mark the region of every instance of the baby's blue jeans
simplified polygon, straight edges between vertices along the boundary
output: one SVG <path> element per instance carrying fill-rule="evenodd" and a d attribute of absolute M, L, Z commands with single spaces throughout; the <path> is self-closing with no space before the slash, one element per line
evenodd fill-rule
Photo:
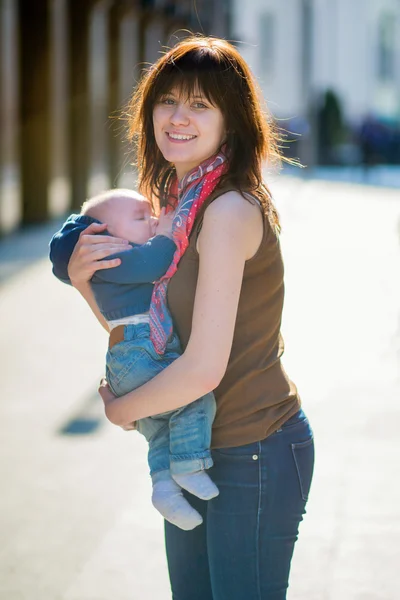
<path fill-rule="evenodd" d="M 148 461 L 151 475 L 163 471 L 170 470 L 172 474 L 186 474 L 210 468 L 213 464 L 210 449 L 212 424 L 215 416 L 216 408 L 214 395 L 210 393 L 177 410 L 138 420 L 137 428 L 145 437 L 149 444 Z M 157 354 L 150 339 L 150 326 L 146 323 L 132 325 L 125 325 L 123 341 L 115 345 L 106 353 L 106 377 L 111 389 L 116 396 L 121 396 L 139 387 L 155 376 L 180 356 L 181 352 L 179 339 L 174 332 L 163 355 Z"/>

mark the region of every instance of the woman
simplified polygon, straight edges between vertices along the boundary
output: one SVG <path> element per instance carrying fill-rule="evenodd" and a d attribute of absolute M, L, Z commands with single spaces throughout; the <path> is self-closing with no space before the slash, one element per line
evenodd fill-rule
<path fill-rule="evenodd" d="M 162 207 L 175 202 L 178 182 L 178 203 L 189 178 L 198 178 L 204 202 L 196 212 L 187 247 L 168 285 L 168 307 L 184 348 L 183 355 L 141 388 L 116 399 L 105 385 L 100 388 L 107 416 L 114 424 L 127 428 L 135 420 L 176 409 L 215 389 L 217 408 L 212 441 L 214 465 L 209 472 L 220 491 L 219 496 L 205 503 L 190 495 L 190 502 L 202 515 L 204 524 L 187 533 L 166 522 L 166 550 L 174 600 L 285 600 L 291 559 L 311 483 L 314 457 L 312 432 L 294 384 L 288 379 L 280 360 L 283 350 L 280 328 L 283 302 L 283 267 L 278 237 L 279 219 L 261 173 L 263 161 L 279 158 L 277 134 L 263 114 L 250 70 L 234 47 L 220 39 L 196 37 L 182 41 L 160 58 L 142 80 L 130 106 L 130 137 L 137 142 L 136 149 L 140 191 Z M 93 235 L 102 227 L 93 225 L 82 233 L 69 263 L 70 279 L 98 315 L 87 281 L 98 268 L 111 268 L 119 264 L 118 260 L 101 260 L 120 248 L 120 240 Z M 225 161 L 216 181 L 209 185 L 207 168 L 216 156 Z"/>

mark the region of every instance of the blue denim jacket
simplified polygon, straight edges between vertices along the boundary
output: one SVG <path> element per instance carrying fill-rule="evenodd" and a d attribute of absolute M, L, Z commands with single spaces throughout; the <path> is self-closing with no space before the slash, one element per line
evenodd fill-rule
<path fill-rule="evenodd" d="M 91 284 L 95 298 L 101 312 L 106 320 L 114 320 L 149 311 L 153 287 L 153 283 L 164 275 L 171 263 L 176 249 L 175 243 L 168 237 L 160 235 L 152 238 L 142 245 L 131 243 L 129 249 L 123 252 L 110 256 L 105 259 L 120 258 L 122 263 L 117 267 L 96 271 L 91 280 Z M 65 283 L 70 283 L 68 272 L 68 264 L 72 253 L 81 232 L 94 222 L 101 223 L 97 219 L 84 215 L 72 214 L 50 241 L 50 259 L 53 265 L 53 272 L 56 277 Z M 101 233 L 109 235 L 106 231 Z"/>

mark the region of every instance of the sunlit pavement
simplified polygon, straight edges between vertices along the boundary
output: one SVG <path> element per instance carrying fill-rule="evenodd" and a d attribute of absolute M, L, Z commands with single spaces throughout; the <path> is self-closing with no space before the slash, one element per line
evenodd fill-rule
<path fill-rule="evenodd" d="M 400 191 L 272 176 L 271 184 L 283 222 L 282 244 L 286 267 L 286 299 L 283 328 L 286 344 L 285 367 L 296 382 L 315 432 L 317 457 L 313 487 L 293 562 L 289 600 L 397 600 L 400 536 L 399 430 L 400 410 Z M 1 374 L 0 434 L 2 451 L 0 457 L 1 490 L 0 499 L 0 600 L 168 600 L 170 596 L 164 552 L 161 516 L 151 507 L 145 443 L 139 434 L 124 432 L 106 423 L 95 388 L 102 373 L 107 338 L 77 294 L 52 276 L 45 249 L 51 225 L 0 243 Z"/>
<path fill-rule="evenodd" d="M 310 179 L 325 180 L 337 182 L 377 186 L 388 188 L 396 188 L 400 189 L 400 165 L 381 165 L 365 166 L 361 165 L 353 166 L 317 166 L 312 169 L 307 169 L 301 172 L 303 178 Z M 287 166 L 284 170 L 289 174 L 298 175 L 298 168 Z"/>

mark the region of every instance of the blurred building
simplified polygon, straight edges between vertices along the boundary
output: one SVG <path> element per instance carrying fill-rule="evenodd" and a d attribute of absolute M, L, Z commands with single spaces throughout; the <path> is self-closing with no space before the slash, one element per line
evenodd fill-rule
<path fill-rule="evenodd" d="M 271 110 L 282 128 L 292 132 L 288 137 L 299 141 L 287 144 L 287 154 L 300 157 L 304 164 L 366 162 L 400 162 L 400 0 L 209 0 L 0 0 L 0 236 L 26 223 L 40 222 L 79 206 L 88 195 L 109 186 L 134 185 L 129 149 L 123 142 L 125 130 L 123 109 L 144 67 L 155 60 L 163 49 L 191 31 L 224 37 L 233 40 L 256 74 Z"/>
<path fill-rule="evenodd" d="M 123 110 L 143 68 L 156 59 L 164 49 L 191 31 L 228 37 L 228 0 L 98 0 L 0 0 L 0 234 L 9 232 L 23 224 L 40 222 L 80 206 L 88 194 L 107 187 L 120 185 L 124 175 L 131 173 L 129 150 L 123 143 L 125 128 Z"/>
<path fill-rule="evenodd" d="M 315 163 L 327 143 L 343 152 L 342 160 L 358 160 L 351 151 L 352 142 L 366 121 L 371 118 L 387 131 L 396 132 L 400 122 L 400 1 L 394 0 L 252 0 L 251 7 L 240 0 L 233 0 L 232 23 L 232 37 L 240 41 L 239 47 L 258 78 L 271 110 L 279 118 L 288 120 L 280 121 L 281 126 L 302 134 L 297 152 L 309 165 Z"/>

